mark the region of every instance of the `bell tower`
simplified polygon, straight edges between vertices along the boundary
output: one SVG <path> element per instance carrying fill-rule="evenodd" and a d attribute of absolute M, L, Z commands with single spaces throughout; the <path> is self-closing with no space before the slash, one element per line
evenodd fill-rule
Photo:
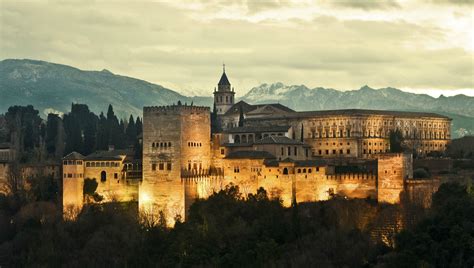
<path fill-rule="evenodd" d="M 217 114 L 217 115 L 221 115 L 225 113 L 233 106 L 234 102 L 234 97 L 235 93 L 233 87 L 231 90 L 231 85 L 227 77 L 225 70 L 225 64 L 223 64 L 223 73 L 218 83 L 218 87 L 214 89 L 214 104 L 216 108 Z"/>

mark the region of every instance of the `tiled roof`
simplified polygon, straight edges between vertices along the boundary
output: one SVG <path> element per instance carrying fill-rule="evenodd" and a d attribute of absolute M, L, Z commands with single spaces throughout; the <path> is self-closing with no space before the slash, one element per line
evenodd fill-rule
<path fill-rule="evenodd" d="M 64 157 L 63 156 L 63 160 L 83 160 L 85 157 L 81 154 L 77 152 L 73 151 L 75 152 L 72 152 Z"/>
<path fill-rule="evenodd" d="M 358 116 L 375 115 L 401 117 L 412 117 L 416 118 L 421 117 L 429 117 L 450 119 L 449 117 L 442 115 L 434 113 L 421 112 L 399 111 L 379 110 L 357 109 L 343 109 L 339 110 L 329 110 L 311 111 L 307 111 L 295 112 L 284 115 L 269 116 L 265 119 L 291 118 L 303 118 L 319 116 Z M 249 118 L 245 120 L 262 120 L 262 118 Z"/>
<path fill-rule="evenodd" d="M 120 160 L 122 159 L 121 156 L 127 155 L 131 152 L 128 150 L 113 150 L 111 151 L 97 151 L 93 153 L 92 153 L 85 157 L 85 160 L 108 160 L 112 161 L 116 160 Z"/>
<path fill-rule="evenodd" d="M 253 143 L 225 143 L 224 146 L 227 147 L 252 147 L 253 145 Z"/>
<path fill-rule="evenodd" d="M 274 125 L 270 126 L 247 126 L 231 128 L 227 130 L 226 129 L 226 133 L 250 133 L 271 132 L 287 132 L 290 128 L 290 126 L 281 126 Z"/>
<path fill-rule="evenodd" d="M 270 167 L 278 167 L 280 162 L 283 163 L 294 163 L 296 168 L 297 167 L 310 167 L 327 166 L 327 162 L 326 161 L 322 159 L 310 160 L 295 160 L 288 158 L 285 159 L 280 161 L 273 159 L 269 159 L 264 161 L 265 166 Z"/>
<path fill-rule="evenodd" d="M 240 114 L 240 109 L 242 109 L 244 114 L 254 109 L 254 107 L 244 101 L 240 101 L 236 103 L 224 114 L 227 115 L 236 115 Z"/>
<path fill-rule="evenodd" d="M 237 151 L 229 153 L 226 157 L 226 159 L 274 159 L 275 157 L 271 154 L 269 152 L 263 151 Z"/>
<path fill-rule="evenodd" d="M 275 144 L 294 145 L 306 145 L 302 142 L 297 140 L 291 139 L 285 136 L 269 136 L 255 142 L 255 144 Z"/>
<path fill-rule="evenodd" d="M 6 142 L 2 143 L 0 143 L 0 149 L 7 149 L 11 148 L 11 144 Z"/>
<path fill-rule="evenodd" d="M 299 160 L 295 161 L 295 166 L 300 167 L 305 167 L 322 166 L 326 166 L 327 164 L 327 162 L 323 159 L 317 159 L 315 160 Z"/>
<path fill-rule="evenodd" d="M 259 109 L 265 107 L 272 107 L 287 113 L 294 113 L 295 111 L 283 105 L 278 103 L 268 104 L 263 104 L 253 105 L 249 104 L 246 102 L 241 100 L 233 105 L 225 114 L 226 115 L 233 115 L 240 114 L 240 109 L 242 108 L 244 114 L 246 114 L 257 109 Z"/>

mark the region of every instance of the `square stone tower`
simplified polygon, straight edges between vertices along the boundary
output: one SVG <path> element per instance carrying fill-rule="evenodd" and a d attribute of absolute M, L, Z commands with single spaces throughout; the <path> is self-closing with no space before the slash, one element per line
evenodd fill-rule
<path fill-rule="evenodd" d="M 378 166 L 378 173 L 377 198 L 379 202 L 386 203 L 395 204 L 400 202 L 400 195 L 404 188 L 404 184 L 407 179 L 413 178 L 413 158 L 411 154 L 399 153 L 385 153 L 377 156 Z"/>
<path fill-rule="evenodd" d="M 185 199 L 185 187 L 181 178 L 207 175 L 211 166 L 210 121 L 210 107 L 205 107 L 182 105 L 178 105 L 155 107 L 144 107 L 143 114 L 143 181 L 140 187 L 139 200 L 140 211 L 153 220 L 157 219 L 160 211 L 164 213 L 168 221 L 173 221 L 175 216 L 179 215 L 184 219 Z"/>

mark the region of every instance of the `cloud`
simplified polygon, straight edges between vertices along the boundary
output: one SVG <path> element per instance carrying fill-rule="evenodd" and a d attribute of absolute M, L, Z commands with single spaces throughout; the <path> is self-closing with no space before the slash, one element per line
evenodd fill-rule
<path fill-rule="evenodd" d="M 226 62 L 228 75 L 240 96 L 261 82 L 281 81 L 288 84 L 305 84 L 310 87 L 321 86 L 342 89 L 354 89 L 366 84 L 376 87 L 394 87 L 444 90 L 474 88 L 473 74 L 473 51 L 466 48 L 463 31 L 471 31 L 468 16 L 443 15 L 444 9 L 465 15 L 464 9 L 451 4 L 448 8 L 437 5 L 424 7 L 417 12 L 428 10 L 433 13 L 413 13 L 413 8 L 368 8 L 345 8 L 324 5 L 313 7 L 292 2 L 277 1 L 261 4 L 255 0 L 234 0 L 213 5 L 196 0 L 183 7 L 173 2 L 129 2 L 123 3 L 91 2 L 86 5 L 80 2 L 42 3 L 5 2 L 0 13 L 1 35 L 0 58 L 33 58 L 66 64 L 89 70 L 101 70 L 105 68 L 115 73 L 140 78 L 178 90 L 199 92 L 203 95 L 210 95 L 220 76 L 222 62 Z M 308 11 L 302 16 L 301 9 Z"/>
<path fill-rule="evenodd" d="M 474 0 L 432 0 L 433 3 L 442 4 L 446 4 L 463 5 L 474 5 Z"/>
<path fill-rule="evenodd" d="M 400 6 L 397 1 L 393 0 L 343 0 L 337 1 L 330 1 L 333 5 L 338 6 L 351 8 L 367 10 L 382 9 L 388 9 L 399 8 Z"/>

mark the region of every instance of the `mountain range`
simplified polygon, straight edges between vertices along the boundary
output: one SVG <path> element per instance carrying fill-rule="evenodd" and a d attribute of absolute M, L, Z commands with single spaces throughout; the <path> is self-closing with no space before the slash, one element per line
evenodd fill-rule
<path fill-rule="evenodd" d="M 108 104 L 112 104 L 117 115 L 126 118 L 130 114 L 141 115 L 143 106 L 162 105 L 168 105 L 180 101 L 188 104 L 192 102 L 196 105 L 212 106 L 213 98 L 209 96 L 202 96 L 190 97 L 156 84 L 133 78 L 114 74 L 108 70 L 96 71 L 85 71 L 70 66 L 41 61 L 25 59 L 21 60 L 13 59 L 0 60 L 0 113 L 5 112 L 11 105 L 24 105 L 31 104 L 38 110 L 44 118 L 48 112 L 63 113 L 69 111 L 71 103 L 86 103 L 92 111 L 98 113 L 107 109 Z M 320 87 L 311 89 L 303 85 L 293 85 L 289 86 L 282 83 L 271 83 L 258 86 L 253 88 L 240 99 L 253 104 L 270 103 L 277 102 L 299 111 L 308 110 L 344 109 L 353 108 L 434 112 L 453 118 L 453 136 L 474 135 L 474 97 L 459 95 L 449 97 L 441 96 L 436 98 L 423 94 L 408 93 L 395 88 L 387 88 L 375 89 L 365 86 L 357 90 L 345 91 Z"/>

